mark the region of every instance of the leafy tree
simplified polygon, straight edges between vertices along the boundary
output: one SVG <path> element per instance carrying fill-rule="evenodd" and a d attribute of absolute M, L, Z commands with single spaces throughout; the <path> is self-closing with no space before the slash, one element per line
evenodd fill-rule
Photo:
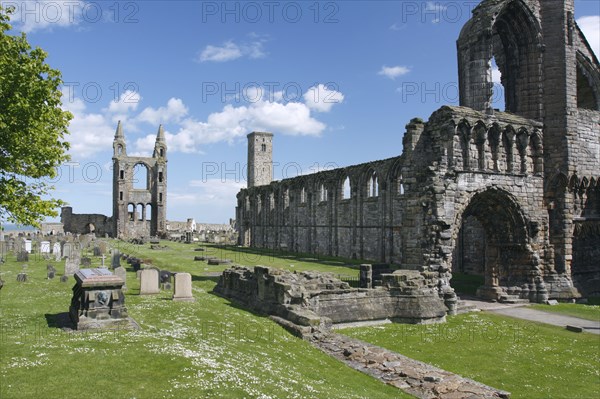
<path fill-rule="evenodd" d="M 67 152 L 69 145 L 64 139 L 72 115 L 61 108 L 61 73 L 45 63 L 47 53 L 39 48 L 32 49 L 24 33 L 20 35 L 10 35 L 6 33 L 12 29 L 9 23 L 10 9 L 4 10 L 0 6 L 0 221 L 5 220 L 19 224 L 39 226 L 39 222 L 46 216 L 56 216 L 58 207 L 65 205 L 61 200 L 52 198 L 49 192 L 53 187 L 48 184 L 49 180 L 56 177 L 58 166 L 69 159 Z"/>

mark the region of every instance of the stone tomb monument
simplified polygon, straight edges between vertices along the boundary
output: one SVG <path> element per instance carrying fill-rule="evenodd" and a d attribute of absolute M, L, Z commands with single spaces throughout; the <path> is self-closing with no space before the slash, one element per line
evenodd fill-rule
<path fill-rule="evenodd" d="M 125 298 L 121 288 L 124 284 L 123 279 L 113 274 L 107 269 L 94 268 L 96 269 L 81 269 L 74 275 L 76 282 L 73 288 L 73 294 L 69 314 L 72 322 L 77 330 L 134 328 L 134 324 L 128 317 L 127 310 L 125 306 Z"/>

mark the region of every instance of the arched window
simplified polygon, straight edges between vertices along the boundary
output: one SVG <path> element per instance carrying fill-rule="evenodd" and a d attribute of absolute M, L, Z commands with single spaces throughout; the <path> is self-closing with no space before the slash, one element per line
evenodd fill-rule
<path fill-rule="evenodd" d="M 379 191 L 378 178 L 376 172 L 373 172 L 370 176 L 368 180 L 368 186 L 367 184 L 368 190 L 368 197 L 376 197 L 379 195 Z"/>
<path fill-rule="evenodd" d="M 145 208 L 144 204 L 138 204 L 136 208 L 136 220 L 140 221 L 144 221 L 145 219 Z"/>
<path fill-rule="evenodd" d="M 320 185 L 319 194 L 320 202 L 326 202 L 328 199 L 328 192 L 326 186 L 323 184 Z"/>
<path fill-rule="evenodd" d="M 304 187 L 302 187 L 300 193 L 300 203 L 304 204 L 305 202 L 306 204 L 306 192 Z"/>
<path fill-rule="evenodd" d="M 342 191 L 342 199 L 350 199 L 351 197 L 351 186 L 349 177 L 346 177 L 343 182 Z"/>
<path fill-rule="evenodd" d="M 128 204 L 128 211 L 129 221 L 134 221 L 135 219 L 135 208 L 134 204 L 130 204 L 132 203 Z"/>
<path fill-rule="evenodd" d="M 149 176 L 148 169 L 146 165 L 141 163 L 139 163 L 134 166 L 132 181 L 133 189 L 149 190 Z"/>
<path fill-rule="evenodd" d="M 151 221 L 152 219 L 152 204 L 146 204 L 145 211 L 145 216 L 146 220 Z"/>

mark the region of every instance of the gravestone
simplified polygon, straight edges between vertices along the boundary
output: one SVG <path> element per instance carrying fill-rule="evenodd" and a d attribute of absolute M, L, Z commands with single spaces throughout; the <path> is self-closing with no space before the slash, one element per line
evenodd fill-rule
<path fill-rule="evenodd" d="M 93 256 L 98 257 L 102 255 L 102 253 L 99 247 L 98 246 L 94 246 L 93 251 Z"/>
<path fill-rule="evenodd" d="M 18 272 L 16 279 L 17 282 L 26 282 L 27 280 L 27 274 L 23 272 L 19 273 Z"/>
<path fill-rule="evenodd" d="M 29 256 L 28 252 L 24 251 L 21 251 L 17 253 L 17 261 L 20 262 L 26 262 L 29 260 Z"/>
<path fill-rule="evenodd" d="M 72 253 L 78 250 L 76 248 L 74 243 L 70 242 L 64 242 L 62 249 L 62 256 L 65 257 L 72 257 Z"/>
<path fill-rule="evenodd" d="M 51 245 L 49 241 L 41 241 L 39 245 L 40 253 L 43 254 L 50 254 L 51 252 Z"/>
<path fill-rule="evenodd" d="M 70 276 L 75 274 L 80 268 L 80 256 L 79 252 L 73 252 L 71 257 L 66 257 L 65 260 L 65 268 L 64 275 Z"/>
<path fill-rule="evenodd" d="M 192 281 L 190 273 L 176 273 L 174 280 L 174 288 L 173 301 L 182 301 L 191 302 L 196 301 L 192 294 Z"/>
<path fill-rule="evenodd" d="M 62 257 L 61 250 L 61 244 L 58 242 L 57 242 L 53 244 L 53 248 L 52 251 L 55 257 L 55 261 L 60 261 Z"/>
<path fill-rule="evenodd" d="M 25 240 L 25 246 L 24 250 L 28 253 L 31 253 L 32 251 L 32 241 L 30 240 Z"/>
<path fill-rule="evenodd" d="M 100 241 L 97 245 L 100 251 L 100 255 L 103 255 L 107 253 L 108 248 L 108 244 L 104 241 Z"/>
<path fill-rule="evenodd" d="M 62 277 L 61 275 L 60 281 L 61 283 L 65 283 L 68 282 L 69 276 L 65 275 L 63 275 Z"/>
<path fill-rule="evenodd" d="M 122 279 L 124 283 L 123 282 L 122 290 L 127 290 L 126 281 L 126 269 L 123 267 L 119 266 L 114 269 L 114 274 Z"/>
<path fill-rule="evenodd" d="M 91 258 L 87 257 L 83 257 L 82 259 L 81 257 L 81 264 L 83 267 L 87 267 L 91 266 Z"/>
<path fill-rule="evenodd" d="M 115 269 L 121 266 L 120 263 L 120 251 L 117 249 L 113 249 L 112 253 L 111 262 L 111 266 L 114 270 Z"/>
<path fill-rule="evenodd" d="M 127 328 L 131 327 L 125 305 L 125 297 L 122 291 L 123 280 L 106 269 L 81 269 L 74 275 L 76 283 L 73 289 L 73 295 L 69 312 L 70 317 L 77 330 Z"/>
<path fill-rule="evenodd" d="M 159 275 L 158 270 L 154 269 L 145 269 L 141 271 L 140 284 L 140 295 L 148 295 L 157 294 L 160 292 L 159 287 Z"/>
<path fill-rule="evenodd" d="M 56 271 L 56 270 L 53 265 L 48 264 L 47 267 L 47 277 L 48 279 L 52 279 L 55 277 Z"/>

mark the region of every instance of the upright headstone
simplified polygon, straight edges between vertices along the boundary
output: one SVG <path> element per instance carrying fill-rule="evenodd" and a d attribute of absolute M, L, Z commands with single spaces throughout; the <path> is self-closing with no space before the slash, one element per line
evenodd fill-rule
<path fill-rule="evenodd" d="M 146 295 L 157 294 L 160 292 L 159 287 L 159 275 L 158 270 L 154 269 L 145 269 L 141 271 L 140 284 L 140 295 Z"/>
<path fill-rule="evenodd" d="M 43 254 L 47 254 L 51 253 L 51 246 L 49 241 L 41 241 L 40 244 L 39 249 L 40 247 L 40 253 Z"/>
<path fill-rule="evenodd" d="M 71 257 L 71 255 L 74 250 L 74 245 L 72 242 L 66 241 L 65 241 L 62 246 L 62 257 Z"/>
<path fill-rule="evenodd" d="M 81 265 L 84 267 L 90 267 L 91 265 L 91 258 L 87 257 L 83 257 L 82 259 L 81 257 Z"/>
<path fill-rule="evenodd" d="M 53 245 L 52 253 L 53 253 L 55 261 L 60 261 L 62 257 L 61 250 L 61 245 L 59 242 L 55 242 Z"/>
<path fill-rule="evenodd" d="M 98 243 L 98 247 L 100 251 L 101 255 L 102 255 L 106 254 L 108 249 L 108 245 L 106 241 L 101 241 Z"/>
<path fill-rule="evenodd" d="M 174 281 L 174 288 L 173 301 L 184 301 L 191 302 L 196 301 L 192 294 L 192 281 L 190 273 L 176 273 Z"/>
<path fill-rule="evenodd" d="M 80 254 L 78 251 L 74 251 L 73 253 L 72 251 L 72 256 L 68 257 L 65 258 L 65 268 L 64 275 L 70 276 L 75 274 L 80 268 L 81 259 L 80 258 Z"/>
<path fill-rule="evenodd" d="M 121 266 L 120 263 L 120 257 L 121 255 L 119 250 L 117 249 L 113 249 L 112 253 L 111 262 L 111 266 L 114 270 L 115 269 Z"/>
<path fill-rule="evenodd" d="M 31 253 L 32 251 L 32 244 L 31 240 L 27 240 L 26 238 L 25 243 L 25 250 L 27 253 Z"/>
<path fill-rule="evenodd" d="M 124 267 L 119 266 L 114 269 L 114 274 L 122 279 L 124 283 L 122 289 L 125 290 L 127 289 L 126 282 L 126 271 Z"/>
<path fill-rule="evenodd" d="M 93 256 L 94 256 L 98 257 L 102 255 L 102 253 L 99 247 L 98 246 L 94 246 L 93 251 Z"/>

